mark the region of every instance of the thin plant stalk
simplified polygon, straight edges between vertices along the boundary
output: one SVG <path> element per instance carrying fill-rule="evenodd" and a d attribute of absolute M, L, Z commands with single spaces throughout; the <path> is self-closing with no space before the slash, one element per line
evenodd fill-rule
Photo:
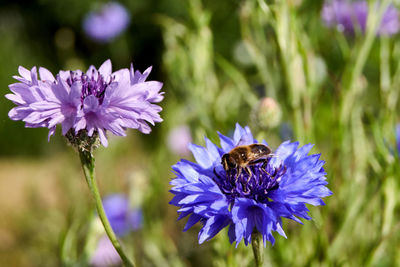
<path fill-rule="evenodd" d="M 257 232 L 259 231 L 254 231 L 252 234 L 251 240 L 253 252 L 255 260 L 256 265 L 254 266 L 259 267 L 263 266 L 264 257 L 263 248 L 263 242 L 261 233 Z"/>
<path fill-rule="evenodd" d="M 381 3 L 376 13 L 371 12 L 371 14 L 375 14 L 375 16 L 371 16 L 372 19 L 368 18 L 367 26 L 369 26 L 364 40 L 358 52 L 355 62 L 348 66 L 348 69 L 350 72 L 347 88 L 343 101 L 340 118 L 343 125 L 348 123 L 350 113 L 358 96 L 362 93 L 362 88 L 357 85 L 358 80 L 361 75 L 368 57 L 372 48 L 373 43 L 376 39 L 376 31 L 386 9 L 389 5 L 390 1 L 386 0 Z M 373 8 L 370 5 L 369 8 Z"/>
<path fill-rule="evenodd" d="M 100 194 L 96 183 L 94 165 L 95 160 L 90 151 L 79 151 L 80 158 L 85 177 L 90 190 L 93 197 L 95 201 L 97 211 L 100 219 L 104 227 L 105 231 L 111 242 L 114 247 L 121 258 L 125 266 L 129 267 L 133 267 L 135 266 L 126 255 L 123 250 L 109 222 L 105 213 Z"/>

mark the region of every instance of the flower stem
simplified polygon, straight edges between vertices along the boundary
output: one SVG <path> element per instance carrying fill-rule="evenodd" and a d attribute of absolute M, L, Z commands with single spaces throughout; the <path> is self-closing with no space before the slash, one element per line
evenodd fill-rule
<path fill-rule="evenodd" d="M 258 267 L 261 267 L 263 264 L 264 257 L 263 256 L 263 246 L 262 235 L 257 230 L 253 232 L 252 235 L 251 239 L 253 252 L 255 260 L 256 265 L 254 266 Z"/>
<path fill-rule="evenodd" d="M 94 164 L 95 160 L 91 152 L 87 151 L 81 151 L 80 149 L 79 153 L 81 162 L 86 180 L 92 195 L 95 201 L 97 211 L 100 219 L 104 227 L 105 231 L 111 242 L 121 258 L 125 266 L 130 267 L 134 267 L 134 265 L 129 259 L 124 252 L 106 216 L 103 206 L 99 191 L 97 185 L 95 177 Z"/>

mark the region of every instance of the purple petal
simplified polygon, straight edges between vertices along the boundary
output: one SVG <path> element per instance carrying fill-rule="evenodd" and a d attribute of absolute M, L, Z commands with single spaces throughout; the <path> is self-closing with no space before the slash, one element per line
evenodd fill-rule
<path fill-rule="evenodd" d="M 103 75 L 103 77 L 107 77 L 111 75 L 112 71 L 112 67 L 111 60 L 110 59 L 106 60 L 100 67 L 99 70 L 98 70 L 101 75 Z"/>

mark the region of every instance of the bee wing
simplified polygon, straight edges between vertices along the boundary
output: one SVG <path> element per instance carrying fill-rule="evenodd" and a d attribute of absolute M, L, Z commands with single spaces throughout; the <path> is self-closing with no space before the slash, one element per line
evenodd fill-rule
<path fill-rule="evenodd" d="M 234 142 L 236 143 L 235 146 L 242 145 L 247 145 L 252 144 L 258 142 L 255 140 L 254 139 L 249 127 L 247 126 L 243 128 L 238 124 L 236 124 L 236 127 L 233 138 Z"/>
<path fill-rule="evenodd" d="M 242 136 L 239 140 L 239 141 L 237 145 L 239 146 L 243 145 L 247 145 L 255 143 L 254 140 L 253 136 L 250 134 L 246 134 Z"/>

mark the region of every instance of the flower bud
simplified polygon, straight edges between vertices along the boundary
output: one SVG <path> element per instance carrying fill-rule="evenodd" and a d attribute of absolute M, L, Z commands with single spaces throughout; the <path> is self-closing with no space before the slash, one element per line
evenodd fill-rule
<path fill-rule="evenodd" d="M 289 6 L 297 8 L 296 7 L 302 6 L 301 5 L 303 1 L 301 0 L 288 0 L 288 2 Z"/>
<path fill-rule="evenodd" d="M 272 98 L 268 97 L 263 97 L 265 98 L 262 98 L 257 108 L 254 112 L 253 114 L 253 118 L 258 126 L 262 128 L 273 128 L 279 125 L 280 121 L 281 121 L 282 113 L 281 109 L 278 103 Z"/>

